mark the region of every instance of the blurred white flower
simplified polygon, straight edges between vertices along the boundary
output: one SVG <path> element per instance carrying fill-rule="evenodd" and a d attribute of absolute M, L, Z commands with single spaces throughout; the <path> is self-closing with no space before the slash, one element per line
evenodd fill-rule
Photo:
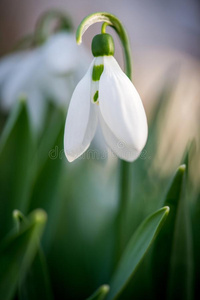
<path fill-rule="evenodd" d="M 98 121 L 99 120 L 103 134 L 108 145 L 111 149 L 118 157 L 127 161 L 133 161 L 139 156 L 146 142 L 147 136 L 147 122 L 145 112 L 139 95 L 129 78 L 124 74 L 114 57 L 111 55 L 109 56 L 100 56 L 94 59 L 90 66 L 89 70 L 77 86 L 72 96 L 65 125 L 64 148 L 67 159 L 71 162 L 77 158 L 87 150 L 95 134 Z"/>
<path fill-rule="evenodd" d="M 75 86 L 85 72 L 88 64 L 88 57 L 86 51 L 75 46 L 75 37 L 73 34 L 65 32 L 59 32 L 49 37 L 47 41 L 41 46 L 32 50 L 20 52 L 8 55 L 0 60 L 0 105 L 3 110 L 9 111 L 21 94 L 25 94 L 28 99 L 28 108 L 31 120 L 35 128 L 39 129 L 42 125 L 47 105 L 47 99 L 55 102 L 55 104 L 67 108 L 72 93 Z"/>

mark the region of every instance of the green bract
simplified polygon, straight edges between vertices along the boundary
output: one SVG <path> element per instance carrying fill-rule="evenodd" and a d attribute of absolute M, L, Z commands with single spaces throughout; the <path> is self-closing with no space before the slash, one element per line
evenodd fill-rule
<path fill-rule="evenodd" d="M 93 55 L 96 57 L 101 56 L 109 56 L 114 55 L 114 43 L 113 39 L 111 35 L 106 33 L 102 33 L 104 34 L 99 34 L 94 37 L 92 41 L 92 47 L 91 45 Z"/>

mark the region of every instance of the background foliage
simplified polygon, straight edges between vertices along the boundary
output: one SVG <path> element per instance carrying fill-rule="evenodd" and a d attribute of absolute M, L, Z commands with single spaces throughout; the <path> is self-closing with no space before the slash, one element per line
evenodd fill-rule
<path fill-rule="evenodd" d="M 89 299 L 157 299 L 199 299 L 198 283 L 200 264 L 199 256 L 200 246 L 199 238 L 200 228 L 200 202 L 199 181 L 199 170 L 193 167 L 199 160 L 199 141 L 188 141 L 188 148 L 173 154 L 182 158 L 177 165 L 173 164 L 170 172 L 164 174 L 158 169 L 157 156 L 160 145 L 159 130 L 165 115 L 169 108 L 173 88 L 166 83 L 156 100 L 149 127 L 149 135 L 147 144 L 139 159 L 131 165 L 129 180 L 131 184 L 130 199 L 126 208 L 122 230 L 124 242 L 122 254 L 118 257 L 118 246 L 116 242 L 116 217 L 118 213 L 119 165 L 115 158 L 101 159 L 92 159 L 90 152 L 72 164 L 67 163 L 63 150 L 63 135 L 66 112 L 52 101 L 47 101 L 47 110 L 41 131 L 36 134 L 32 126 L 27 108 L 28 96 L 19 99 L 8 114 L 2 110 L 0 114 L 1 133 L 0 146 L 0 295 L 1 299 L 84 299 L 92 295 Z"/>

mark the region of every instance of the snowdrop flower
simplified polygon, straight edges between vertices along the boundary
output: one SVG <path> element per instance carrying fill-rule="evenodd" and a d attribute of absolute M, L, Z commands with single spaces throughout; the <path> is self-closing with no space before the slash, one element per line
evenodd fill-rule
<path fill-rule="evenodd" d="M 61 32 L 54 35 L 49 38 L 44 46 L 44 70 L 41 77 L 43 81 L 41 81 L 44 94 L 48 97 L 54 99 L 57 105 L 68 106 L 72 93 L 77 83 L 82 77 L 84 73 L 87 69 L 89 58 L 88 54 L 85 49 L 77 49 L 77 48 L 74 42 L 75 38 L 74 34 L 63 32 Z"/>
<path fill-rule="evenodd" d="M 112 37 L 106 33 L 95 36 L 92 42 L 92 50 L 94 58 L 86 74 L 76 87 L 72 96 L 66 121 L 64 139 L 64 147 L 66 156 L 69 162 L 73 161 L 85 152 L 88 148 L 95 134 L 98 122 L 100 123 L 103 134 L 107 144 L 116 155 L 120 158 L 127 161 L 134 161 L 140 154 L 146 142 L 147 136 L 147 122 L 145 112 L 140 97 L 133 84 L 121 69 L 113 56 L 114 52 L 114 43 Z"/>
<path fill-rule="evenodd" d="M 28 108 L 30 115 L 32 123 L 37 127 L 40 122 L 41 114 L 43 114 L 44 108 L 42 96 L 38 88 L 38 79 L 37 74 L 42 61 L 41 50 L 40 48 L 29 51 L 23 51 L 16 54 L 12 54 L 7 57 L 3 58 L 0 62 L 0 74 L 7 73 L 0 81 L 0 93 L 1 107 L 5 112 L 11 110 L 13 106 L 20 96 L 24 93 L 28 98 Z M 6 68 L 8 72 L 5 72 Z"/>
<path fill-rule="evenodd" d="M 51 35 L 43 45 L 32 50 L 22 51 L 10 55 L 0 60 L 0 106 L 5 111 L 9 111 L 13 106 L 17 99 L 24 93 L 28 99 L 28 108 L 31 121 L 35 129 L 41 129 L 47 106 L 47 102 L 46 99 L 51 99 L 57 105 L 67 108 L 72 92 L 76 84 L 85 72 L 88 59 L 88 55 L 84 49 L 77 49 L 74 42 L 75 36 L 71 33 L 64 31 Z M 82 55 L 85 59 L 80 59 Z"/>

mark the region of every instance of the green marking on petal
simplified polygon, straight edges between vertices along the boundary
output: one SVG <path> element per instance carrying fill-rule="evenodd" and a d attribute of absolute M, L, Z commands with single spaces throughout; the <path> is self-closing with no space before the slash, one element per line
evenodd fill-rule
<path fill-rule="evenodd" d="M 95 67 L 95 65 L 93 66 L 92 79 L 94 81 L 99 81 L 102 73 L 104 69 L 104 65 L 102 64 L 101 65 L 97 65 Z"/>
<path fill-rule="evenodd" d="M 99 94 L 97 90 L 93 97 L 93 101 L 96 102 L 98 99 Z"/>

